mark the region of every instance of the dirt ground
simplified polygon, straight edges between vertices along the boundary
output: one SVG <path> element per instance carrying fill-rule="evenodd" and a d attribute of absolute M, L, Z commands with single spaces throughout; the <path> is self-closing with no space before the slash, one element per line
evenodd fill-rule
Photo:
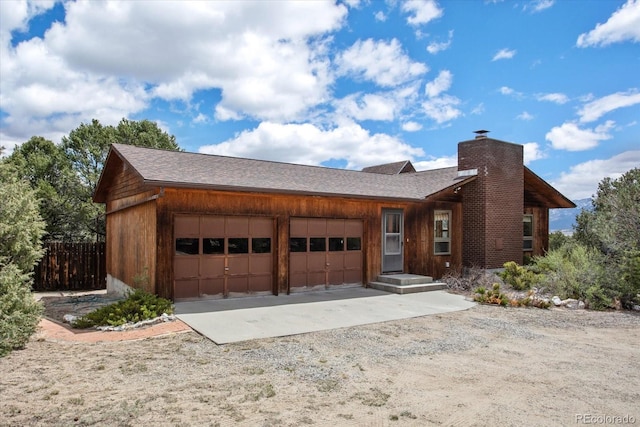
<path fill-rule="evenodd" d="M 549 310 L 476 306 L 470 310 L 281 338 L 258 340 L 218 346 L 193 331 L 134 341 L 86 343 L 35 338 L 23 349 L 0 359 L 0 426 L 148 425 L 349 426 L 423 426 L 427 425 L 532 426 L 640 423 L 640 316 L 634 313 L 555 309 Z"/>

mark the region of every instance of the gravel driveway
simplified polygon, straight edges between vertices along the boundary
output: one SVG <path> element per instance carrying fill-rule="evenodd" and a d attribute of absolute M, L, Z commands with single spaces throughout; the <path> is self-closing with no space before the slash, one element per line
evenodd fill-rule
<path fill-rule="evenodd" d="M 215 344 L 193 332 L 132 342 L 77 343 L 33 341 L 24 349 L 0 360 L 0 426 L 137 425 L 240 425 L 259 426 L 462 425 L 499 426 L 508 425 L 574 425 L 587 416 L 617 417 L 640 424 L 640 317 L 632 313 L 555 309 L 548 310 L 478 306 L 464 311 L 305 334 L 222 345 Z"/>

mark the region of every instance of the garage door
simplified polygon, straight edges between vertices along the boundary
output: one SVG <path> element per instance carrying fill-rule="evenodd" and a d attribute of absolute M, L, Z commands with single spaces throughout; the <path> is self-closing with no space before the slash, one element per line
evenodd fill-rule
<path fill-rule="evenodd" d="M 273 222 L 272 218 L 256 217 L 212 216 L 196 216 L 180 215 L 175 217 L 174 230 L 174 299 L 201 297 L 216 295 L 229 296 L 259 292 L 272 292 L 273 278 Z"/>
<path fill-rule="evenodd" d="M 289 247 L 290 257 L 289 268 L 290 286 L 294 288 L 311 287 L 321 285 L 335 285 L 356 283 L 362 284 L 362 254 L 363 224 L 362 220 L 313 218 L 291 218 L 290 223 L 290 238 Z"/>

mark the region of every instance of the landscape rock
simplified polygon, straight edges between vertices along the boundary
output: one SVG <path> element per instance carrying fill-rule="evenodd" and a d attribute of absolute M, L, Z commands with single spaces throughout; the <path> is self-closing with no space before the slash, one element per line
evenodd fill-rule
<path fill-rule="evenodd" d="M 579 301 L 575 299 L 569 298 L 562 301 L 562 305 L 565 306 L 570 309 L 575 309 L 579 308 Z"/>
<path fill-rule="evenodd" d="M 63 317 L 63 322 L 71 324 L 74 323 L 78 318 L 79 317 L 71 314 L 65 314 Z"/>
<path fill-rule="evenodd" d="M 556 306 L 561 306 L 562 304 L 562 300 L 557 296 L 553 296 L 551 300 L 552 303 Z"/>

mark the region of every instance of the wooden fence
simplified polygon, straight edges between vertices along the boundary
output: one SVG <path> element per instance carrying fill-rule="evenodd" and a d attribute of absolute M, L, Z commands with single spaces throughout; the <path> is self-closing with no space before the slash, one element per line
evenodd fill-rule
<path fill-rule="evenodd" d="M 106 254 L 104 242 L 90 243 L 73 243 L 51 242 L 44 244 L 45 253 L 41 261 L 34 269 L 34 283 L 33 290 L 38 291 L 92 290 L 106 289 Z"/>

